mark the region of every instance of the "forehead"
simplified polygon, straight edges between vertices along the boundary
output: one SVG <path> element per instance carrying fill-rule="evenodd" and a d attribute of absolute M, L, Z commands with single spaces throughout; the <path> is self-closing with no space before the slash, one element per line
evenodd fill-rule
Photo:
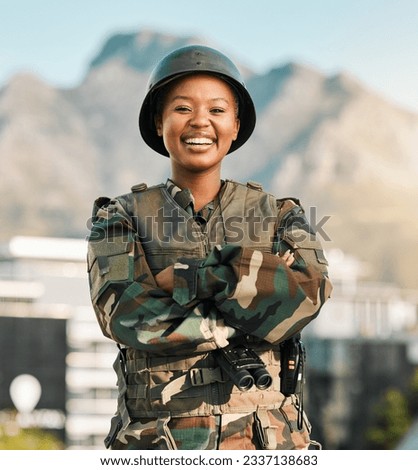
<path fill-rule="evenodd" d="M 234 99 L 235 95 L 233 88 L 224 80 L 214 75 L 201 73 L 203 74 L 189 74 L 179 78 L 169 84 L 165 94 L 172 98 L 177 95 L 186 96 L 201 95 L 230 99 Z"/>

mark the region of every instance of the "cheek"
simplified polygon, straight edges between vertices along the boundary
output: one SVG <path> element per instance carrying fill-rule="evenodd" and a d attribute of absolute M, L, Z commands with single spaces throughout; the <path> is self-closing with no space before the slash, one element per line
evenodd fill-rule
<path fill-rule="evenodd" d="M 163 137 L 166 136 L 172 136 L 176 135 L 180 133 L 182 129 L 182 123 L 177 119 L 173 119 L 169 117 L 165 117 L 161 122 L 159 126 L 158 127 L 160 133 L 159 135 Z"/>

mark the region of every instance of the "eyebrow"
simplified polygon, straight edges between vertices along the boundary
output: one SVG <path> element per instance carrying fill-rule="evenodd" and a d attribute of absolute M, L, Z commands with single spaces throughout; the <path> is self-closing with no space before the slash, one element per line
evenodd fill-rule
<path fill-rule="evenodd" d="M 171 101 L 180 100 L 188 100 L 192 99 L 191 97 L 183 95 L 177 95 L 171 99 L 173 100 Z M 213 101 L 211 102 L 218 101 L 222 101 L 228 104 L 231 103 L 226 98 L 220 97 L 216 97 L 218 98 L 212 98 L 208 101 Z"/>

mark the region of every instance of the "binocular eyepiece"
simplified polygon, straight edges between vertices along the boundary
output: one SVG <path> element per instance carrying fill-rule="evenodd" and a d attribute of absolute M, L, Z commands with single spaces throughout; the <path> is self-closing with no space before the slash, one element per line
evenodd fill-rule
<path fill-rule="evenodd" d="M 243 346 L 235 346 L 237 347 L 219 349 L 215 352 L 218 363 L 227 374 L 236 386 L 242 391 L 247 391 L 255 384 L 257 388 L 263 390 L 269 387 L 272 383 L 272 377 L 266 369 L 265 365 L 258 355 L 253 350 Z"/>

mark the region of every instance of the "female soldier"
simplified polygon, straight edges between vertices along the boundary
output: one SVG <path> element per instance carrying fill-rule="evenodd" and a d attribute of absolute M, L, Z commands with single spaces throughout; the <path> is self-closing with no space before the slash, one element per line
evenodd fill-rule
<path fill-rule="evenodd" d="M 112 199 L 100 198 L 95 201 L 89 242 L 88 267 L 92 302 L 103 333 L 119 345 L 119 353 L 115 364 L 119 391 L 118 408 L 105 443 L 111 449 L 304 449 L 310 445 L 310 426 L 302 408 L 300 384 L 304 353 L 297 334 L 316 316 L 331 292 L 323 252 L 297 200 L 275 198 L 253 183 L 243 184 L 221 178 L 221 164 L 225 156 L 242 146 L 250 136 L 255 126 L 255 108 L 237 68 L 226 56 L 211 48 L 195 45 L 174 50 L 158 63 L 151 75 L 147 92 L 140 111 L 139 124 L 142 137 L 151 148 L 170 159 L 172 176 L 165 183 L 150 187 L 143 183 L 134 186 L 129 193 Z"/>

